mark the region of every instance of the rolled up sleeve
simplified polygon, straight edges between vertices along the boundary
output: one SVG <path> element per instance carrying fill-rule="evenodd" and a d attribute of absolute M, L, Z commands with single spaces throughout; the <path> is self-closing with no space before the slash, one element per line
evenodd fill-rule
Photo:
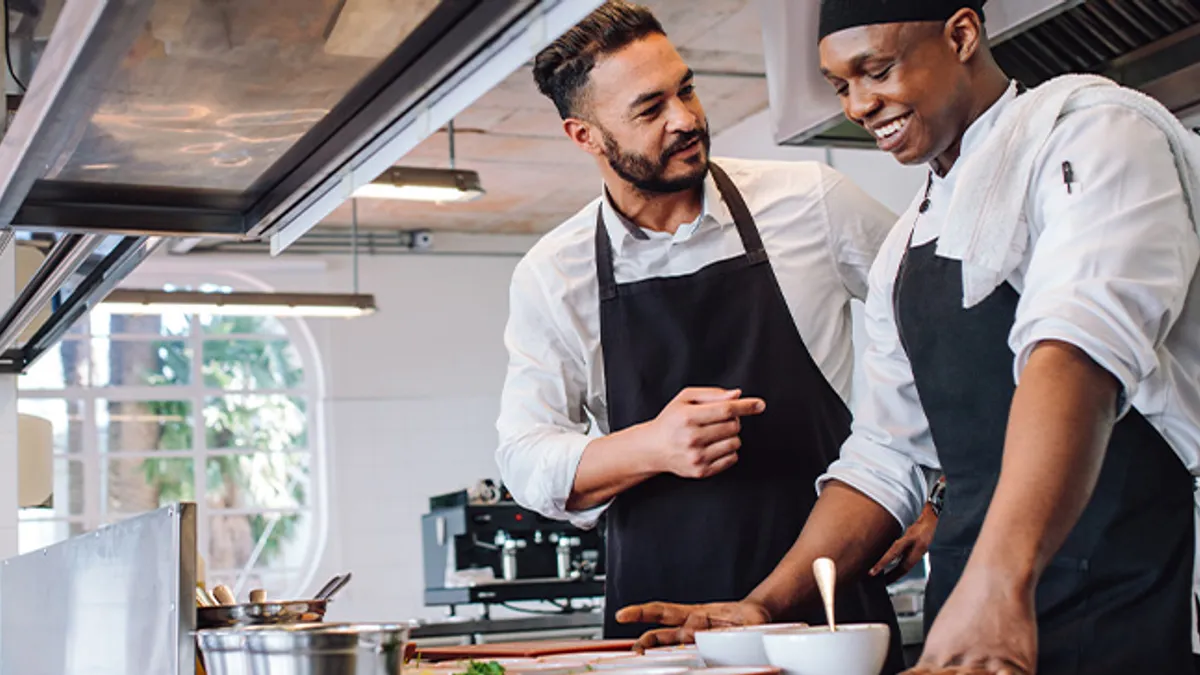
<path fill-rule="evenodd" d="M 1075 113 L 1062 121 L 1046 148 L 1042 169 L 1036 176 L 1028 211 L 1034 243 L 1009 344 L 1015 355 L 1014 376 L 1017 382 L 1033 350 L 1044 341 L 1061 341 L 1079 348 L 1118 380 L 1122 389 L 1120 414 L 1126 414 L 1143 381 L 1159 366 L 1159 350 L 1181 312 L 1200 254 L 1200 246 L 1166 135 L 1151 122 L 1125 107 L 1105 106 Z M 1068 190 L 1061 166 L 1071 164 L 1074 181 Z"/>
<path fill-rule="evenodd" d="M 510 357 L 497 424 L 499 442 L 496 457 L 503 481 L 518 503 L 549 518 L 566 521 L 583 528 L 593 528 L 607 506 L 580 512 L 570 511 L 567 506 L 582 455 L 589 442 L 589 420 L 584 410 L 586 386 L 581 356 L 572 354 L 555 321 L 553 308 L 533 266 L 524 261 L 515 270 L 510 291 L 510 316 L 505 332 L 505 343 Z"/>
<path fill-rule="evenodd" d="M 893 283 L 908 233 L 897 228 L 888 239 L 870 274 L 870 286 L 865 309 L 865 329 L 868 342 L 862 360 L 865 388 L 858 397 L 851 435 L 842 447 L 840 457 L 818 481 L 818 491 L 834 479 L 865 494 L 886 509 L 906 530 L 920 514 L 939 467 L 928 424 L 918 397 L 910 364 L 900 342 L 891 302 Z"/>

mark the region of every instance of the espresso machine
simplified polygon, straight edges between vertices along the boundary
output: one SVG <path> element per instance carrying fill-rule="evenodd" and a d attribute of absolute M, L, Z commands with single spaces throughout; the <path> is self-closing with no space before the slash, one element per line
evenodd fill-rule
<path fill-rule="evenodd" d="M 422 528 L 426 606 L 451 606 L 469 604 L 500 604 L 519 601 L 557 601 L 603 597 L 605 543 L 602 528 L 583 530 L 568 523 L 549 519 L 518 505 L 504 489 L 488 480 L 473 489 L 431 497 L 429 513 L 422 516 Z"/>

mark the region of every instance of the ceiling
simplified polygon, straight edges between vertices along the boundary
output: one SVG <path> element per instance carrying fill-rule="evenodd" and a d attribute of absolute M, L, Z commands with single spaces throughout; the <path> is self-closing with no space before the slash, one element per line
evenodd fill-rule
<path fill-rule="evenodd" d="M 576 149 L 563 135 L 560 121 L 550 101 L 537 92 L 530 67 L 526 65 L 476 102 L 455 120 L 455 149 L 457 168 L 478 171 L 487 194 L 474 202 L 442 205 L 381 200 L 358 200 L 358 224 L 362 228 L 482 233 L 534 234 L 547 232 L 599 194 L 599 175 L 590 156 Z M 754 0 L 643 0 L 657 15 L 673 42 L 697 75 L 697 91 L 709 117 L 713 136 L 767 107 L 767 88 L 757 4 Z M 444 128 L 399 162 L 400 166 L 449 167 L 448 137 Z M 353 216 L 348 202 L 322 222 L 322 226 L 349 227 Z"/>

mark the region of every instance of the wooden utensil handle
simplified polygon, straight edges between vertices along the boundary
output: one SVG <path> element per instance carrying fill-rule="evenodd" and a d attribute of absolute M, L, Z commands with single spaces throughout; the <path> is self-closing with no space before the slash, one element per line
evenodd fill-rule
<path fill-rule="evenodd" d="M 222 584 L 213 588 L 212 592 L 216 600 L 222 605 L 236 605 L 237 603 L 232 591 L 226 586 Z"/>

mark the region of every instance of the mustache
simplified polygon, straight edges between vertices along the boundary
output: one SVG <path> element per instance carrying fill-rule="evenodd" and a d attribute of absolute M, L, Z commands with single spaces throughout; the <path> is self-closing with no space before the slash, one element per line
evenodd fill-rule
<path fill-rule="evenodd" d="M 707 128 L 703 128 L 682 134 L 665 149 L 662 154 L 662 161 L 665 163 L 670 157 L 684 149 L 694 141 L 699 140 L 703 143 L 707 143 L 708 133 Z"/>

